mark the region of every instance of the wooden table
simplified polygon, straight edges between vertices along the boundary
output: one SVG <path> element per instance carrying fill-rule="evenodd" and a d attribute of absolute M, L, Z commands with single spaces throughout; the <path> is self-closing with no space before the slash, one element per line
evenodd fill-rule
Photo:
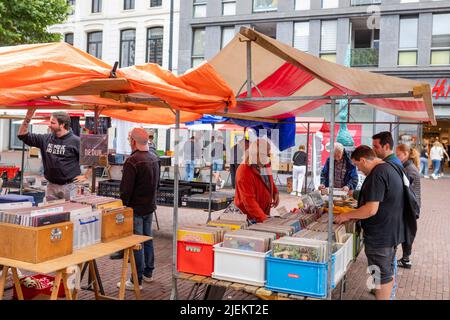
<path fill-rule="evenodd" d="M 124 256 L 122 264 L 121 281 L 118 300 L 124 300 L 125 294 L 125 285 L 128 268 L 128 259 L 130 263 L 136 299 L 141 300 L 140 292 L 137 275 L 136 265 L 133 252 L 133 249 L 139 249 L 142 243 L 153 238 L 150 237 L 137 235 L 130 236 L 106 243 L 101 243 L 76 250 L 72 254 L 44 262 L 36 264 L 19 261 L 0 257 L 0 265 L 3 265 L 3 272 L 0 281 L 0 300 L 3 300 L 4 289 L 9 268 L 12 270 L 13 280 L 19 301 L 24 299 L 20 284 L 17 269 L 21 269 L 42 274 L 56 273 L 55 279 L 50 300 L 56 300 L 62 279 L 64 286 L 66 299 L 71 300 L 77 299 L 78 291 L 76 288 L 71 291 L 68 286 L 68 278 L 73 272 L 71 267 L 76 266 L 81 270 L 84 264 L 88 264 L 90 274 L 93 280 L 94 291 L 96 300 L 117 300 L 117 299 L 99 294 L 98 280 L 94 268 L 94 261 L 99 258 L 110 255 L 118 251 L 124 250 Z"/>

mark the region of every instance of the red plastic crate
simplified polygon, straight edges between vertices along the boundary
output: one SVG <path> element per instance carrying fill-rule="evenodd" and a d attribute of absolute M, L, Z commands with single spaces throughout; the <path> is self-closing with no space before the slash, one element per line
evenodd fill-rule
<path fill-rule="evenodd" d="M 37 288 L 30 288 L 26 287 L 23 283 L 23 277 L 20 282 L 21 288 L 23 294 L 24 300 L 36 300 L 49 299 L 52 293 L 52 286 L 48 285 Z M 54 283 L 55 277 L 49 275 L 37 274 L 38 275 L 29 276 L 37 281 L 44 279 L 48 280 L 48 282 Z M 65 298 L 65 292 L 64 285 L 65 284 L 61 283 L 58 293 L 58 298 Z M 13 295 L 13 299 L 16 300 L 18 299 L 16 290 L 14 285 Z"/>
<path fill-rule="evenodd" d="M 214 270 L 214 256 L 213 245 L 211 244 L 196 243 L 192 242 L 178 241 L 177 244 L 177 268 L 178 272 L 182 272 L 189 273 L 206 276 L 211 276 Z"/>

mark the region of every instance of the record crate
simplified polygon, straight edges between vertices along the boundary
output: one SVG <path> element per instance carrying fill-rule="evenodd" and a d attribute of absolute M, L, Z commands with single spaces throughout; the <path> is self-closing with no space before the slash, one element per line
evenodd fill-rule
<path fill-rule="evenodd" d="M 101 181 L 98 183 L 98 187 L 97 194 L 101 196 L 104 196 L 116 198 L 120 198 L 120 186 L 121 180 L 114 180 L 110 179 L 110 180 Z"/>
<path fill-rule="evenodd" d="M 173 206 L 174 204 L 174 187 L 172 186 L 160 186 L 157 193 L 157 203 L 158 205 L 169 206 Z M 182 198 L 191 194 L 191 187 L 187 186 L 179 186 L 178 193 L 178 207 L 182 206 Z"/>
<path fill-rule="evenodd" d="M 214 268 L 214 256 L 213 245 L 211 244 L 198 243 L 178 240 L 177 243 L 177 271 L 180 272 L 188 273 L 206 276 L 210 276 L 213 272 Z"/>
<path fill-rule="evenodd" d="M 328 264 L 327 262 L 320 263 L 316 262 L 286 259 L 269 256 L 266 260 L 267 281 L 266 288 L 270 290 L 285 293 L 316 298 L 325 298 L 327 294 Z M 339 248 L 336 252 L 332 254 L 332 268 L 331 273 L 332 277 L 331 286 L 333 289 L 344 276 L 348 266 L 348 262 L 352 255 L 353 247 L 353 235 L 347 235 L 346 240 L 344 244 L 339 244 Z"/>

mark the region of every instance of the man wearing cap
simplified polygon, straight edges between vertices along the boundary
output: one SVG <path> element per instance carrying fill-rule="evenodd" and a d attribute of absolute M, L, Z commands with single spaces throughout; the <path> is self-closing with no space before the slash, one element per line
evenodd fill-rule
<path fill-rule="evenodd" d="M 51 115 L 49 128 L 50 134 L 33 134 L 27 130 L 36 109 L 32 108 L 28 111 L 18 133 L 18 138 L 29 146 L 40 148 L 44 170 L 44 176 L 48 181 L 46 196 L 47 201 L 61 199 L 70 200 L 70 198 L 76 195 L 77 189 L 76 183 L 86 181 L 88 175 L 81 175 L 79 160 L 80 138 L 74 134 L 70 128 L 70 116 L 64 112 L 56 112 Z"/>
<path fill-rule="evenodd" d="M 125 161 L 123 169 L 123 175 L 120 187 L 120 193 L 123 204 L 134 209 L 134 234 L 140 235 L 151 236 L 152 232 L 151 228 L 153 215 L 156 209 L 156 196 L 159 177 L 159 168 L 157 156 L 153 153 L 149 152 L 148 135 L 145 129 L 138 127 L 131 130 L 128 137 L 132 152 L 129 158 Z M 153 240 L 145 241 L 142 249 L 134 251 L 139 284 L 140 288 L 142 285 L 142 281 L 151 282 L 154 268 L 154 259 Z M 127 280 L 125 285 L 127 290 L 134 290 L 134 286 L 131 280 Z"/>

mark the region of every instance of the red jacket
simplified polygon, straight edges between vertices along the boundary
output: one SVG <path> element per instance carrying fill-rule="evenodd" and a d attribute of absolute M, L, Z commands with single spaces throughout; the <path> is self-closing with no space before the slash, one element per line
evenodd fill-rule
<path fill-rule="evenodd" d="M 278 193 L 278 190 L 275 185 L 274 182 L 270 167 L 265 168 L 270 171 L 269 179 L 272 186 L 272 193 L 264 181 L 264 179 L 256 169 L 246 164 L 241 164 L 238 169 L 236 175 L 236 182 L 235 205 L 244 213 L 245 213 L 250 220 L 255 220 L 258 222 L 262 222 L 266 220 L 270 214 L 270 210 L 274 195 Z"/>

